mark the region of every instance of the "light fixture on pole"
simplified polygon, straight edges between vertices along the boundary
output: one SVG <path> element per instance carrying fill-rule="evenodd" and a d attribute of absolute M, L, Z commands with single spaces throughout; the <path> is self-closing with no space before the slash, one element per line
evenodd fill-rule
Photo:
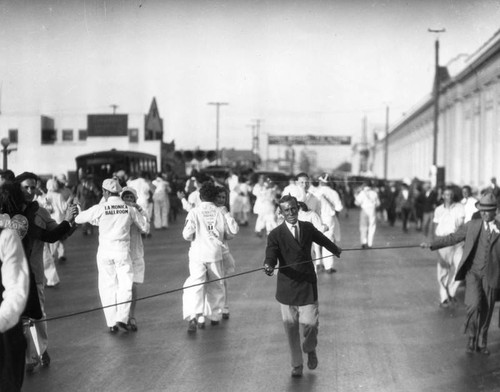
<path fill-rule="evenodd" d="M 220 102 L 209 102 L 208 105 L 215 105 L 216 107 L 216 165 L 219 165 L 219 122 L 220 110 L 220 106 L 228 105 L 228 103 Z"/>
<path fill-rule="evenodd" d="M 13 151 L 18 150 L 15 148 L 8 148 L 10 144 L 10 142 L 9 138 L 2 138 L 0 141 L 0 143 L 3 147 L 2 151 L 3 155 L 3 168 L 4 172 L 8 168 L 7 161 L 7 157 L 10 152 Z"/>

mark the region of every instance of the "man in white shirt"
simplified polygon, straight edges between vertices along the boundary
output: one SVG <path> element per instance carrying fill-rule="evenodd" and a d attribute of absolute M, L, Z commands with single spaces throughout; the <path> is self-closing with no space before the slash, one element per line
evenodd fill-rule
<path fill-rule="evenodd" d="M 158 173 L 156 179 L 152 181 L 152 183 L 155 189 L 153 195 L 153 202 L 154 206 L 153 210 L 154 218 L 154 225 L 155 229 L 167 229 L 169 225 L 168 218 L 170 209 L 170 205 L 169 194 L 171 190 L 170 185 L 162 176 L 162 173 Z"/>
<path fill-rule="evenodd" d="M 80 212 L 75 219 L 76 224 L 91 222 L 99 226 L 99 245 L 97 254 L 98 278 L 99 292 L 104 311 L 107 325 L 110 333 L 117 333 L 118 327 L 128 330 L 127 324 L 129 315 L 130 303 L 132 296 L 133 275 L 132 262 L 130 255 L 130 227 L 134 224 L 143 232 L 148 232 L 149 224 L 146 218 L 133 207 L 129 206 L 118 196 L 122 189 L 116 179 L 105 179 L 102 186 L 105 202 L 94 206 L 87 210 Z M 121 303 L 120 305 L 108 306 Z"/>
<path fill-rule="evenodd" d="M 477 199 L 472 196 L 472 191 L 470 186 L 466 185 L 462 187 L 462 193 L 463 199 L 462 197 L 461 203 L 464 207 L 465 214 L 465 218 L 464 223 L 466 223 L 471 220 L 474 214 L 479 211 L 476 207 Z"/>
<path fill-rule="evenodd" d="M 327 230 L 323 234 L 334 243 L 338 245 L 340 244 L 341 238 L 340 223 L 338 219 L 338 213 L 344 209 L 338 193 L 329 186 L 331 180 L 328 174 L 325 173 L 319 177 L 319 186 L 317 190 L 317 197 L 319 198 L 321 205 L 321 212 L 320 216 L 323 224 L 327 226 Z M 316 261 L 316 265 L 321 264 L 324 266 L 325 272 L 330 273 L 336 272 L 334 265 L 334 257 L 327 257 L 332 254 L 325 248 L 321 248 L 321 255 L 322 259 Z"/>
<path fill-rule="evenodd" d="M 359 225 L 361 245 L 363 249 L 371 248 L 373 245 L 374 236 L 376 231 L 376 208 L 380 205 L 380 201 L 377 192 L 371 188 L 371 183 L 364 183 L 360 191 L 355 196 L 355 204 L 361 208 Z"/>

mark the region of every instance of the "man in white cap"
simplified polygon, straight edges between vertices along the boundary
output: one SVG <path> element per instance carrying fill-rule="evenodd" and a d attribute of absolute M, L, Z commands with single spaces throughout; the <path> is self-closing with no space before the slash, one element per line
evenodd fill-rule
<path fill-rule="evenodd" d="M 359 206 L 361 210 L 360 213 L 360 221 L 359 225 L 361 246 L 364 250 L 372 247 L 376 228 L 376 209 L 380 204 L 380 200 L 376 191 L 372 189 L 370 182 L 365 182 L 355 196 L 355 204 Z"/>
<path fill-rule="evenodd" d="M 492 317 L 498 292 L 500 288 L 500 223 L 495 220 L 497 208 L 497 201 L 493 193 L 487 193 L 477 202 L 476 206 L 480 212 L 481 219 L 472 219 L 455 232 L 443 237 L 439 237 L 431 243 L 422 242 L 421 247 L 434 250 L 457 244 L 465 240 L 463 254 L 458 266 L 455 279 L 459 281 L 466 280 L 465 302 L 467 313 L 463 331 L 468 334 L 467 354 L 477 352 L 486 355 L 490 353 L 487 347 L 487 337 L 489 325 Z"/>
<path fill-rule="evenodd" d="M 127 205 L 119 196 L 122 189 L 117 179 L 105 179 L 102 184 L 103 196 L 106 201 L 79 213 L 75 219 L 76 224 L 91 222 L 99 227 L 99 246 L 97 254 L 98 278 L 99 292 L 104 311 L 107 325 L 110 333 L 117 333 L 118 327 L 128 330 L 127 324 L 129 315 L 130 303 L 132 296 L 133 275 L 132 264 L 129 251 L 130 245 L 130 227 L 134 224 L 143 232 L 147 232 L 149 228 L 149 223 L 135 208 Z M 115 306 L 105 307 L 114 304 L 121 304 Z"/>

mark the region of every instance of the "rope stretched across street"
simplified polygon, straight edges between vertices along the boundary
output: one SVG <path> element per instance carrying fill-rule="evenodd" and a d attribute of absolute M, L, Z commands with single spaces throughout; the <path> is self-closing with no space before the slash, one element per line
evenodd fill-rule
<path fill-rule="evenodd" d="M 228 275 L 218 279 L 209 280 L 202 283 L 193 284 L 188 286 L 165 291 L 137 298 L 136 301 L 141 301 L 157 297 L 182 291 L 186 289 L 198 286 L 205 285 L 219 281 L 230 279 L 256 272 L 262 271 L 266 268 L 263 266 L 261 267 Z M 57 320 L 76 316 L 89 313 L 111 307 L 132 302 L 131 300 L 105 306 L 102 306 L 52 317 L 43 318 L 38 320 L 32 319 L 26 319 L 26 322 L 32 325 L 38 323 Z M 407 249 L 420 247 L 420 243 L 416 245 L 396 245 L 384 247 L 373 247 L 368 250 Z M 283 266 L 279 266 L 274 269 L 279 270 L 285 268 L 289 268 L 293 266 L 304 264 L 331 257 L 334 255 L 330 255 Z M 347 248 L 342 250 L 342 252 L 355 251 L 366 251 L 366 249 L 360 248 Z"/>

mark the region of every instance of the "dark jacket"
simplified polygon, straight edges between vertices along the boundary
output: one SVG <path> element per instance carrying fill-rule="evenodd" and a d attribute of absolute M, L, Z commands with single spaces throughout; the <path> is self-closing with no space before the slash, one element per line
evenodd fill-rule
<path fill-rule="evenodd" d="M 309 222 L 299 221 L 300 243 L 296 241 L 292 234 L 284 222 L 276 228 L 269 234 L 267 243 L 265 260 L 264 264 L 274 267 L 279 263 L 280 268 L 277 278 L 277 284 L 276 299 L 281 303 L 287 305 L 301 306 L 315 303 L 318 299 L 317 288 L 317 277 L 315 271 L 314 265 L 311 259 L 311 247 L 314 242 L 325 248 L 338 257 L 342 250 L 319 231 Z"/>
<path fill-rule="evenodd" d="M 482 219 L 473 219 L 462 226 L 454 233 L 447 236 L 437 238 L 431 245 L 431 249 L 433 250 L 445 247 L 465 241 L 462 258 L 459 264 L 455 280 L 464 280 L 468 271 L 472 264 L 480 233 L 484 223 Z M 491 236 L 485 273 L 488 284 L 491 288 L 500 288 L 500 242 L 499 240 L 500 234 L 493 232 Z M 495 221 L 496 226 L 500 229 L 499 221 Z"/>

